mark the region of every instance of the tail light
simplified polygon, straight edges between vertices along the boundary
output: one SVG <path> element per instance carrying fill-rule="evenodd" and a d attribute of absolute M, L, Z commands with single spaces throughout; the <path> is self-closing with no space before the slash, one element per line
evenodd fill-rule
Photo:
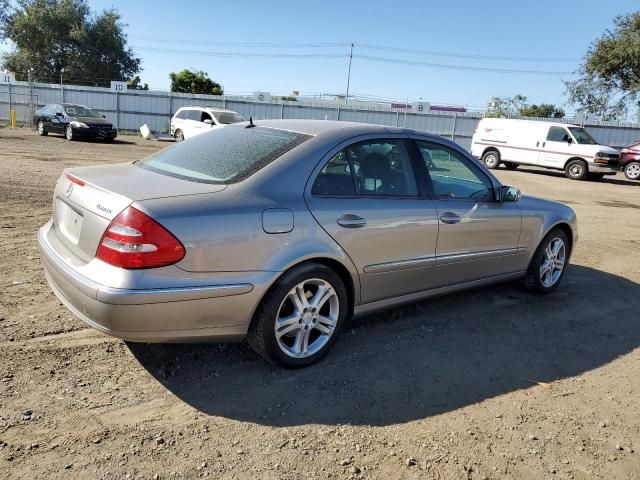
<path fill-rule="evenodd" d="M 114 266 L 130 269 L 138 269 L 159 267 L 174 264 L 183 258 L 186 250 L 179 240 L 160 224 L 147 215 L 133 207 L 128 207 L 112 221 L 103 235 L 95 257 Z"/>

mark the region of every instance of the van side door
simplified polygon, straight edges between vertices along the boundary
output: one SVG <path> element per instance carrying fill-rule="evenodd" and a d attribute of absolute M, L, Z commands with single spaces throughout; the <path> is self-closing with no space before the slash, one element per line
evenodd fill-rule
<path fill-rule="evenodd" d="M 546 137 L 542 142 L 540 153 L 539 165 L 545 167 L 563 169 L 567 160 L 578 153 L 576 151 L 577 147 L 572 136 L 566 128 L 558 126 L 550 126 L 548 130 Z"/>

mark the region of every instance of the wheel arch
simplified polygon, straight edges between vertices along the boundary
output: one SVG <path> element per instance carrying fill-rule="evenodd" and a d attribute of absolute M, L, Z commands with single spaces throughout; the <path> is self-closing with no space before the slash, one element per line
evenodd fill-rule
<path fill-rule="evenodd" d="M 546 238 L 549 233 L 555 229 L 559 229 L 565 233 L 569 241 L 569 258 L 573 251 L 575 239 L 574 238 L 574 232 L 570 224 L 565 221 L 558 221 L 547 228 L 541 236 L 539 241 L 534 252 L 538 249 L 543 240 Z"/>
<path fill-rule="evenodd" d="M 481 158 L 483 158 L 485 154 L 491 151 L 495 151 L 499 156 L 501 159 L 501 153 L 498 147 L 493 145 L 487 147 L 482 151 Z"/>
<path fill-rule="evenodd" d="M 588 172 L 588 163 L 586 159 L 582 157 L 576 156 L 575 156 L 566 160 L 563 167 L 565 170 L 568 163 L 574 160 L 578 160 L 584 162 Z"/>

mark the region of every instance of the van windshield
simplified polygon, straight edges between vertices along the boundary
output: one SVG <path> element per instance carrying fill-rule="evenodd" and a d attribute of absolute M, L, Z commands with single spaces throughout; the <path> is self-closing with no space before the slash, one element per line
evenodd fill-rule
<path fill-rule="evenodd" d="M 136 165 L 159 173 L 191 181 L 206 183 L 223 184 L 235 183 L 245 179 L 285 153 L 312 137 L 303 134 L 271 128 L 261 127 L 246 128 L 239 125 L 214 130 L 197 136 L 156 153 L 137 163 Z"/>
<path fill-rule="evenodd" d="M 583 128 L 579 127 L 568 127 L 571 132 L 576 139 L 577 143 L 582 144 L 596 145 L 597 143 L 595 139 Z"/>

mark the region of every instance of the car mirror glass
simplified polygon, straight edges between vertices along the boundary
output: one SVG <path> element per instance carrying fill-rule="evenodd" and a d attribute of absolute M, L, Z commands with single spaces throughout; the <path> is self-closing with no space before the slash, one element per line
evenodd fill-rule
<path fill-rule="evenodd" d="M 501 186 L 501 200 L 504 202 L 518 202 L 522 196 L 521 192 L 518 188 L 509 186 Z"/>

